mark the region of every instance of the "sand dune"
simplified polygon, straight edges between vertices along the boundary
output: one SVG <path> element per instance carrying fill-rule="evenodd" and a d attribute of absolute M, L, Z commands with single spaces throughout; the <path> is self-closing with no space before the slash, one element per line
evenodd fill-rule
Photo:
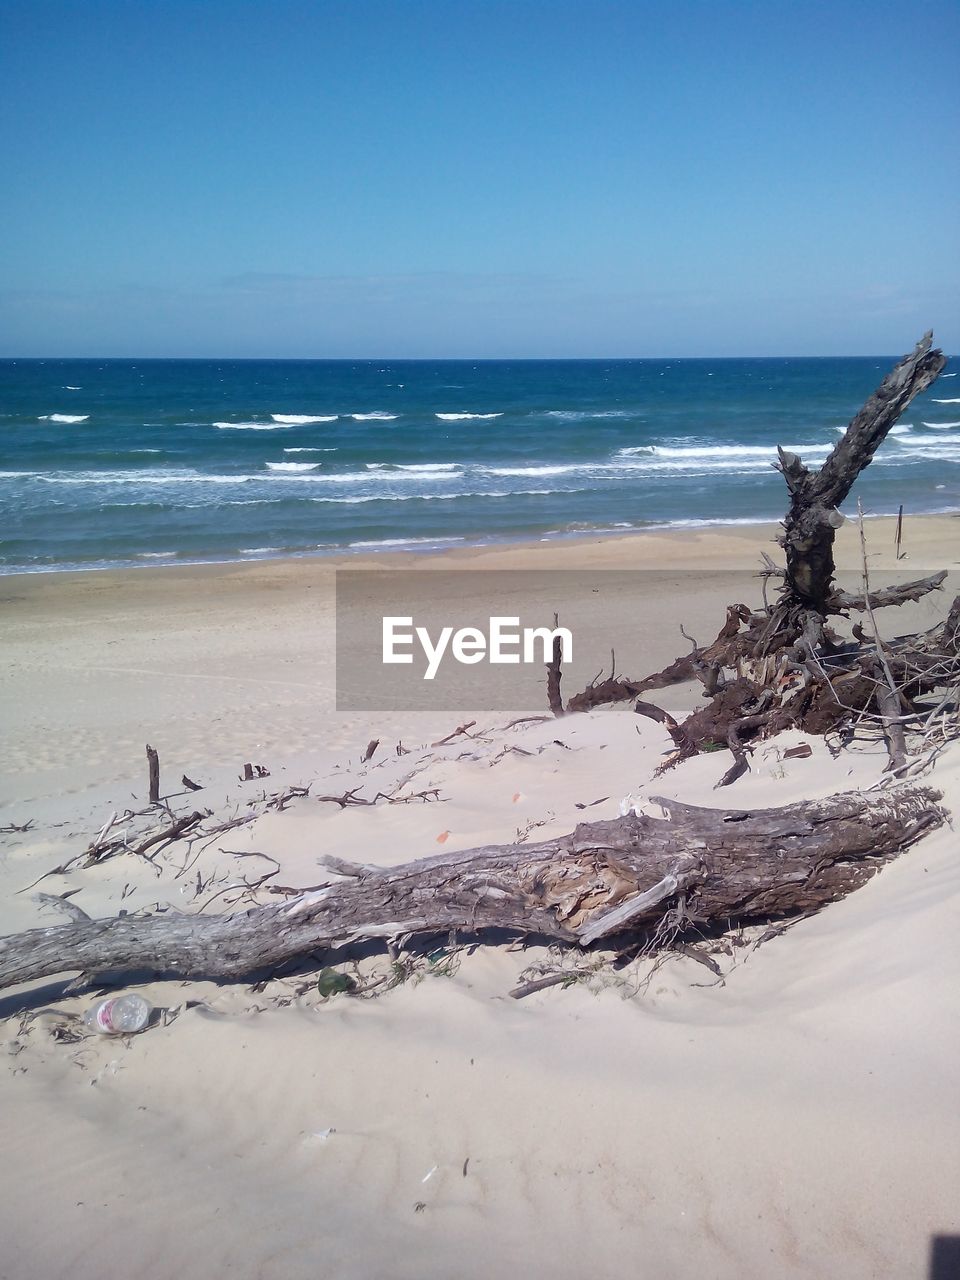
<path fill-rule="evenodd" d="M 129 1041 L 55 1038 L 92 997 L 66 997 L 56 982 L 0 995 L 5 1154 L 0 1215 L 5 1277 L 350 1277 L 658 1277 L 926 1277 L 931 1238 L 958 1233 L 957 991 L 960 876 L 953 832 L 941 828 L 850 897 L 757 947 L 761 930 L 748 931 L 718 957 L 724 981 L 684 957 L 600 966 L 576 983 L 513 1002 L 507 994 L 520 976 L 547 962 L 591 968 L 595 961 L 534 946 L 498 947 L 421 959 L 397 986 L 389 957 L 376 953 L 358 962 L 365 979 L 384 978 L 379 998 L 318 997 L 308 975 L 273 980 L 264 987 L 145 982 L 136 988 L 179 1016 Z M 796 733 L 762 746 L 748 774 L 718 800 L 712 789 L 728 761 L 706 754 L 653 781 L 668 741 L 657 725 L 616 709 L 504 730 L 508 716 L 476 712 L 484 736 L 430 747 L 458 723 L 448 712 L 334 713 L 330 568 L 303 564 L 11 580 L 0 584 L 4 605 L 4 797 L 0 824 L 36 822 L 0 845 L 0 932 L 57 922 L 22 889 L 84 846 L 112 812 L 143 801 L 143 741 L 158 744 L 167 780 L 186 772 L 207 784 L 197 798 L 220 813 L 245 812 L 254 794 L 309 780 L 313 793 L 387 789 L 416 769 L 415 789 L 438 788 L 437 802 L 344 809 L 307 798 L 216 839 L 182 875 L 188 851 L 176 845 L 154 867 L 127 855 L 43 883 L 98 916 L 160 904 L 220 910 L 260 853 L 279 860 L 283 884 L 315 884 L 319 853 L 393 864 L 443 848 L 565 832 L 584 816 L 612 816 L 622 797 L 664 794 L 702 803 L 771 806 L 877 782 L 886 761 L 881 743 L 864 742 L 835 761 L 819 741 L 810 759 L 782 759 Z M 730 574 L 756 563 L 757 535 L 726 532 L 543 550 L 563 567 L 656 563 L 677 568 L 671 591 L 693 629 L 706 636 L 729 598 Z M 587 668 L 615 642 L 622 669 L 647 670 L 678 649 L 662 612 L 624 600 L 591 631 Z M 960 561 L 952 522 L 916 523 L 914 556 L 901 576 Z M 931 779 L 960 812 L 960 749 L 942 756 Z M 530 563 L 531 549 L 460 556 L 481 568 Z M 238 765 L 253 758 L 272 769 L 263 783 L 238 783 Z M 367 765 L 359 754 L 372 735 L 383 745 Z"/>

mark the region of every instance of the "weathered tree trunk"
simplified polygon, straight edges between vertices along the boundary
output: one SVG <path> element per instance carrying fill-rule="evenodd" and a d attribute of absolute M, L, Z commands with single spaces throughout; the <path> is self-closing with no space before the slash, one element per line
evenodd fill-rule
<path fill-rule="evenodd" d="M 38 929 L 0 940 L 0 988 L 70 971 L 90 977 L 115 969 L 145 969 L 188 977 L 237 978 L 324 948 L 372 938 L 497 928 L 585 944 L 614 933 L 650 928 L 669 912 L 677 933 L 687 924 L 770 918 L 816 909 L 862 885 L 880 866 L 945 819 L 937 792 L 917 787 L 874 796 L 852 793 L 771 810 L 711 810 L 659 799 L 665 818 L 633 815 L 579 826 L 568 836 L 529 845 L 487 846 L 383 868 L 326 860 L 343 879 L 278 904 L 220 917 L 170 912 L 92 921 L 70 902 L 59 902 L 74 918 L 70 924 Z"/>
<path fill-rule="evenodd" d="M 811 638 L 822 631 L 822 620 L 837 609 L 832 599 L 832 582 L 835 569 L 833 549 L 836 532 L 844 521 L 837 508 L 845 500 L 859 474 L 868 466 L 877 450 L 914 397 L 933 383 L 947 362 L 940 350 L 931 350 L 932 332 L 926 333 L 914 350 L 895 366 L 859 411 L 821 468 L 812 473 L 797 455 L 779 449 L 780 467 L 790 491 L 790 505 L 784 524 L 783 546 L 786 558 L 785 594 L 788 603 L 798 605 L 801 613 L 813 616 L 802 618 L 798 630 Z"/>

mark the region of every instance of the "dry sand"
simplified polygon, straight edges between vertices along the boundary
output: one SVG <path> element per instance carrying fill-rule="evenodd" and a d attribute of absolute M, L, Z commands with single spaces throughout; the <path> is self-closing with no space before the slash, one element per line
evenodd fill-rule
<path fill-rule="evenodd" d="M 0 1276 L 7 1280 L 62 1277 L 419 1277 L 734 1277 L 926 1277 L 932 1238 L 960 1233 L 957 992 L 960 874 L 953 831 L 942 828 L 851 897 L 756 948 L 756 932 L 721 956 L 724 981 L 684 957 L 635 964 L 513 1002 L 506 995 L 521 974 L 559 958 L 540 947 L 487 949 L 426 961 L 379 999 L 318 998 L 303 976 L 251 987 L 149 982 L 138 987 L 158 1006 L 185 1007 L 176 1019 L 129 1041 L 56 1039 L 63 1017 L 90 1005 L 52 982 L 0 995 L 0 1054 L 5 1158 L 0 1176 Z M 342 810 L 305 799 L 218 838 L 183 875 L 187 849 L 174 845 L 158 870 L 127 855 L 42 882 L 99 916 L 161 903 L 218 910 L 240 892 L 228 887 L 273 865 L 234 851 L 274 856 L 283 884 L 316 884 L 320 852 L 390 864 L 446 848 L 568 831 L 584 814 L 611 816 L 622 797 L 664 794 L 706 804 L 775 805 L 876 782 L 886 761 L 880 744 L 864 743 L 834 761 L 819 741 L 809 760 L 783 760 L 791 734 L 756 751 L 751 773 L 718 799 L 711 789 L 729 761 L 708 754 L 653 782 L 667 740 L 657 726 L 616 710 L 502 731 L 509 714 L 477 713 L 484 736 L 430 748 L 462 718 L 445 711 L 335 712 L 332 562 L 321 560 L 0 579 L 2 825 L 34 821 L 30 832 L 0 837 L 0 934 L 57 921 L 24 888 L 83 848 L 111 813 L 144 802 L 143 742 L 158 746 L 167 781 L 187 772 L 207 785 L 198 798 L 222 814 L 247 812 L 250 798 L 293 782 L 313 782 L 313 793 L 388 789 L 416 768 L 412 789 L 439 788 L 439 802 Z M 348 567 L 419 567 L 418 611 L 435 605 L 429 576 L 437 569 L 584 569 L 582 595 L 565 595 L 589 677 L 615 645 L 620 669 L 640 675 L 678 652 L 677 617 L 702 639 L 718 626 L 775 531 L 740 528 L 358 560 Z M 905 561 L 896 564 L 890 523 L 870 522 L 871 563 L 887 579 L 960 566 L 960 525 L 950 517 L 908 521 Z M 624 593 L 595 602 L 590 572 L 656 569 L 641 607 Z M 960 750 L 943 755 L 931 778 L 960 812 Z M 895 620 L 901 630 L 943 614 L 943 596 Z M 238 766 L 249 759 L 269 766 L 268 781 L 238 784 Z M 840 563 L 857 566 L 857 531 L 843 530 Z M 371 956 L 360 972 L 393 980 L 388 957 Z M 547 578 L 533 608 L 551 610 L 556 596 Z M 361 747 L 374 735 L 384 744 L 367 765 Z"/>

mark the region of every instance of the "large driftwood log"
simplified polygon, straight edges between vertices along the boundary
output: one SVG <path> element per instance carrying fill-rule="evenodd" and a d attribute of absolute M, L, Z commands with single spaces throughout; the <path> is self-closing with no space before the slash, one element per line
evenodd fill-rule
<path fill-rule="evenodd" d="M 0 988 L 70 971 L 91 978 L 111 970 L 134 969 L 191 977 L 234 979 L 327 948 L 373 938 L 497 928 L 585 945 L 612 934 L 653 928 L 671 912 L 676 933 L 694 921 L 699 925 L 775 917 L 814 910 L 862 885 L 880 866 L 944 820 L 937 792 L 915 787 L 872 796 L 851 793 L 777 809 L 755 811 L 702 809 L 660 798 L 664 818 L 632 815 L 579 826 L 569 835 L 535 844 L 479 847 L 385 869 L 328 859 L 328 867 L 345 878 L 277 904 L 219 917 L 168 912 L 103 920 L 88 919 L 74 904 L 65 904 L 73 922 L 0 939 Z"/>

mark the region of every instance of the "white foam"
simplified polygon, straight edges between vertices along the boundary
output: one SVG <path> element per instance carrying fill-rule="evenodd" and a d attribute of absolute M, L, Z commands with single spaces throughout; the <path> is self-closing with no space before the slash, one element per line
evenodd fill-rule
<path fill-rule="evenodd" d="M 666 458 L 713 459 L 728 458 L 759 458 L 768 459 L 777 457 L 776 446 L 744 446 L 713 445 L 676 447 L 666 446 L 652 446 L 654 456 Z M 783 445 L 784 451 L 803 455 L 828 454 L 833 446 L 828 444 L 808 443 L 810 444 Z"/>
<path fill-rule="evenodd" d="M 460 468 L 459 464 L 452 463 L 442 464 L 398 464 L 368 463 L 364 465 L 368 471 L 389 474 L 404 473 L 411 476 L 421 475 L 425 476 L 434 475 L 446 475 L 458 472 Z"/>
<path fill-rule="evenodd" d="M 551 410 L 543 412 L 545 416 L 560 420 L 577 421 L 589 419 L 629 418 L 643 416 L 626 410 L 611 410 L 607 411 L 585 410 Z"/>
<path fill-rule="evenodd" d="M 591 466 L 587 464 L 571 464 L 559 465 L 550 465 L 508 468 L 484 468 L 487 474 L 505 477 L 536 476 L 553 476 L 593 470 L 608 469 L 602 464 Z"/>
<path fill-rule="evenodd" d="M 460 470 L 459 464 L 452 463 L 438 464 L 398 464 L 398 469 L 402 471 L 417 474 L 430 474 L 453 473 Z"/>
<path fill-rule="evenodd" d="M 88 421 L 90 415 L 74 415 L 58 413 L 41 416 L 39 420 L 54 422 L 62 424 L 78 424 Z"/>
<path fill-rule="evenodd" d="M 272 546 L 264 547 L 240 548 L 240 553 L 246 555 L 261 555 L 271 553 L 280 552 L 284 548 Z"/>
<path fill-rule="evenodd" d="M 74 391 L 78 391 L 82 389 L 82 387 L 78 386 L 67 385 L 63 389 Z"/>
<path fill-rule="evenodd" d="M 925 427 L 941 430 L 945 430 L 953 428 L 960 427 L 960 421 L 953 421 L 940 423 L 930 422 L 924 422 L 921 424 Z"/>
<path fill-rule="evenodd" d="M 579 475 L 584 478 L 608 478 L 613 480 L 638 475 L 657 473 L 675 473 L 692 477 L 717 473 L 733 476 L 768 473 L 772 460 L 771 453 L 762 451 L 713 456 L 710 450 L 690 451 L 689 455 L 680 450 L 675 450 L 679 457 L 655 457 L 652 452 L 643 457 L 618 457 L 611 462 L 527 466 L 523 467 L 483 468 L 484 474 L 506 477 Z"/>
<path fill-rule="evenodd" d="M 312 453 L 335 452 L 337 451 L 336 447 L 315 448 L 309 447 L 285 447 L 283 450 L 284 453 Z"/>
<path fill-rule="evenodd" d="M 72 473 L 37 474 L 37 478 L 47 483 L 72 485 L 97 484 L 137 484 L 145 486 L 157 484 L 218 484 L 225 485 L 245 483 L 268 477 L 246 474 L 229 475 L 219 474 L 205 474 L 192 471 L 171 470 L 143 471 L 83 471 Z"/>
<path fill-rule="evenodd" d="M 167 551 L 169 552 L 138 553 L 137 558 L 148 559 L 166 559 L 175 557 L 177 553 L 174 551 Z"/>
<path fill-rule="evenodd" d="M 271 462 L 269 461 L 264 464 L 270 471 L 277 472 L 286 472 L 293 473 L 310 472 L 316 470 L 321 464 L 318 462 L 311 463 L 291 462 Z"/>
<path fill-rule="evenodd" d="M 648 528 L 695 528 L 715 526 L 748 526 L 760 524 L 775 523 L 779 518 L 775 516 L 768 517 L 712 518 L 699 518 L 679 519 L 646 526 Z"/>
<path fill-rule="evenodd" d="M 317 416 L 307 415 L 294 415 L 270 414 L 273 421 L 282 425 L 302 425 L 320 423 L 327 423 L 337 421 L 339 415 L 321 415 Z"/>
<path fill-rule="evenodd" d="M 435 417 L 440 420 L 445 421 L 488 420 L 495 419 L 503 416 L 502 412 L 481 413 L 461 412 L 453 412 L 451 413 L 436 413 Z"/>
<path fill-rule="evenodd" d="M 935 445 L 947 451 L 948 455 L 960 447 L 960 437 L 937 436 L 920 434 L 913 434 L 909 437 L 898 440 L 897 444 L 903 449 L 911 450 L 918 445 Z"/>
<path fill-rule="evenodd" d="M 431 545 L 435 546 L 452 544 L 465 541 L 463 536 L 444 536 L 442 537 L 420 537 L 357 541 L 347 544 L 352 549 L 369 549 L 387 547 L 402 547 L 418 545 Z"/>
<path fill-rule="evenodd" d="M 377 411 L 374 412 L 358 414 L 356 413 L 349 415 L 354 421 L 378 421 L 395 420 L 398 415 Z"/>
<path fill-rule="evenodd" d="M 948 399 L 933 399 L 932 403 L 943 404 L 960 404 L 960 398 L 952 398 Z"/>
<path fill-rule="evenodd" d="M 455 501 L 468 498 L 491 498 L 495 499 L 512 498 L 523 496 L 549 496 L 561 491 L 550 489 L 529 489 L 510 491 L 472 491 L 447 494 L 429 494 L 425 493 L 403 494 L 374 494 L 345 497 L 317 497 L 309 500 L 319 504 L 338 504 L 351 505 L 383 501 L 396 502 L 419 501 Z"/>

